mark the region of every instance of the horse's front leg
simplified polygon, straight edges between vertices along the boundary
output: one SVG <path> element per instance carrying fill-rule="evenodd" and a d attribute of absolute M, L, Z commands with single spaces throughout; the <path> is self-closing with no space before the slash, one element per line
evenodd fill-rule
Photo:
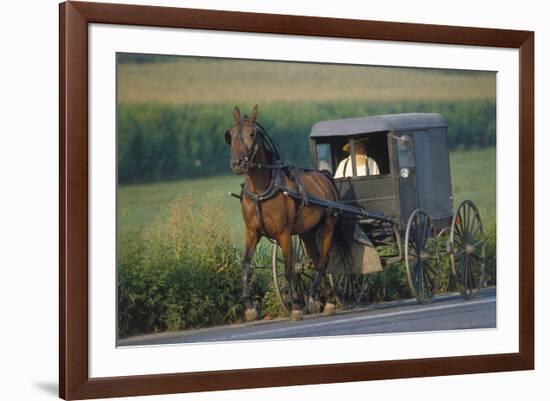
<path fill-rule="evenodd" d="M 292 301 L 292 305 L 291 320 L 301 320 L 303 317 L 303 296 L 298 289 L 297 280 L 298 276 L 294 268 L 294 263 L 292 255 L 293 251 L 292 246 L 292 237 L 289 230 L 280 236 L 278 241 L 282 251 L 285 263 L 285 276 L 290 288 L 290 290 Z"/>
<path fill-rule="evenodd" d="M 251 289 L 251 284 L 252 268 L 251 263 L 259 238 L 259 237 L 256 231 L 247 228 L 245 234 L 245 246 L 242 264 L 243 293 L 242 298 L 245 311 L 245 321 L 252 321 L 257 319 L 257 312 L 254 304 L 252 300 Z"/>

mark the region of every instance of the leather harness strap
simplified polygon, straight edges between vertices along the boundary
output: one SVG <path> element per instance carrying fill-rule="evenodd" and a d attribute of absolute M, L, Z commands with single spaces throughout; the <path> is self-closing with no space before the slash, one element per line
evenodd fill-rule
<path fill-rule="evenodd" d="M 282 165 L 277 165 L 277 167 L 272 169 L 272 173 L 269 185 L 264 191 L 258 194 L 250 191 L 248 188 L 246 180 L 242 185 L 242 194 L 250 199 L 254 202 L 261 229 L 263 235 L 270 237 L 270 236 L 265 227 L 262 206 L 262 202 L 266 201 L 273 198 L 280 192 L 284 192 L 291 189 L 282 184 L 282 176 L 281 172 L 284 171 L 288 178 L 294 181 L 301 196 L 300 203 L 296 214 L 295 221 L 295 225 L 304 207 L 308 205 L 308 195 L 296 171 L 297 169 L 291 166 L 285 165 L 283 168 Z"/>
<path fill-rule="evenodd" d="M 242 185 L 242 194 L 250 199 L 255 203 L 256 211 L 260 224 L 262 232 L 266 235 L 268 235 L 265 226 L 263 217 L 263 213 L 261 205 L 262 202 L 270 199 L 276 196 L 281 189 L 281 180 L 280 169 L 272 169 L 272 173 L 271 177 L 270 182 L 266 190 L 258 194 L 252 192 L 248 189 L 246 180 Z"/>
<path fill-rule="evenodd" d="M 260 133 L 261 139 L 265 141 L 276 158 L 275 163 L 256 163 L 254 159 L 259 148 L 258 135 L 256 135 L 256 139 L 250 156 L 245 158 L 247 168 L 268 169 L 272 171 L 270 181 L 268 187 L 262 192 L 257 194 L 249 190 L 246 181 L 241 185 L 241 202 L 244 195 L 254 202 L 262 233 L 266 236 L 270 238 L 265 226 L 262 208 L 262 202 L 269 200 L 276 196 L 280 192 L 284 192 L 291 189 L 282 184 L 282 171 L 291 180 L 295 182 L 301 198 L 295 219 L 296 223 L 304 207 L 308 205 L 308 195 L 296 171 L 297 169 L 288 162 L 283 163 L 278 158 L 278 152 L 267 132 L 259 123 L 256 123 L 256 131 Z M 305 169 L 299 169 L 303 171 L 308 171 Z"/>

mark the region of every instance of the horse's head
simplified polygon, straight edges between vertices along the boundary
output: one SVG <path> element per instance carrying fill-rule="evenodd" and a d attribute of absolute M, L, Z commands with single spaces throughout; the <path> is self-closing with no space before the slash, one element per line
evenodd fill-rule
<path fill-rule="evenodd" d="M 239 108 L 235 106 L 233 112 L 233 124 L 231 128 L 225 132 L 224 137 L 225 141 L 231 148 L 231 155 L 230 166 L 235 174 L 239 175 L 247 172 L 250 165 L 253 161 L 257 161 L 258 154 L 263 152 L 261 144 L 261 138 L 258 138 L 256 126 L 256 120 L 258 112 L 257 104 L 253 109 L 250 117 L 245 115 L 242 119 Z"/>

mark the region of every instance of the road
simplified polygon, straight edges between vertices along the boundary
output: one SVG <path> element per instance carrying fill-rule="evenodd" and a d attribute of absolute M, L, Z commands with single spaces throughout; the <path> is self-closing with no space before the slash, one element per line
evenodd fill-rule
<path fill-rule="evenodd" d="M 448 294 L 437 296 L 431 305 L 420 305 L 414 300 L 407 300 L 378 304 L 374 306 L 346 311 L 339 311 L 334 315 L 329 317 L 321 315 L 306 315 L 304 320 L 296 322 L 284 319 L 220 326 L 209 328 L 140 336 L 119 340 L 117 346 L 131 346 L 225 341 L 331 336 L 361 334 L 371 334 L 489 328 L 496 328 L 496 288 L 486 288 L 474 299 L 466 301 L 458 294 Z"/>

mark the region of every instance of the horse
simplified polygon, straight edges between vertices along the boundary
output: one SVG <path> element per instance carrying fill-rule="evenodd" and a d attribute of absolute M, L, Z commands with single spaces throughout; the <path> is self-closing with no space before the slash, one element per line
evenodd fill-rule
<path fill-rule="evenodd" d="M 335 201 L 339 199 L 338 192 L 331 177 L 318 170 L 294 168 L 280 162 L 277 150 L 261 125 L 257 123 L 258 109 L 257 104 L 249 116 L 242 117 L 239 108 L 235 106 L 233 112 L 233 123 L 230 129 L 225 131 L 224 140 L 231 149 L 230 167 L 235 175 L 245 175 L 245 180 L 242 186 L 241 199 L 242 214 L 245 225 L 245 243 L 242 264 L 242 280 L 243 286 L 242 299 L 246 321 L 256 320 L 258 315 L 251 294 L 252 259 L 257 245 L 263 235 L 278 242 L 283 254 L 285 269 L 285 277 L 289 284 L 292 303 L 291 319 L 298 320 L 303 318 L 304 299 L 297 286 L 297 274 L 294 270 L 292 256 L 292 236 L 298 234 L 318 273 L 311 284 L 307 308 L 310 313 L 321 313 L 320 291 L 328 262 L 329 252 L 339 226 L 337 216 L 325 208 L 306 204 L 308 195 Z M 326 315 L 334 314 L 336 307 L 332 290 L 328 284 L 326 300 L 323 311 Z M 285 189 L 303 194 L 304 198 L 301 202 L 285 195 Z M 339 243 L 337 234 L 335 242 L 336 247 L 344 248 L 346 244 Z"/>

